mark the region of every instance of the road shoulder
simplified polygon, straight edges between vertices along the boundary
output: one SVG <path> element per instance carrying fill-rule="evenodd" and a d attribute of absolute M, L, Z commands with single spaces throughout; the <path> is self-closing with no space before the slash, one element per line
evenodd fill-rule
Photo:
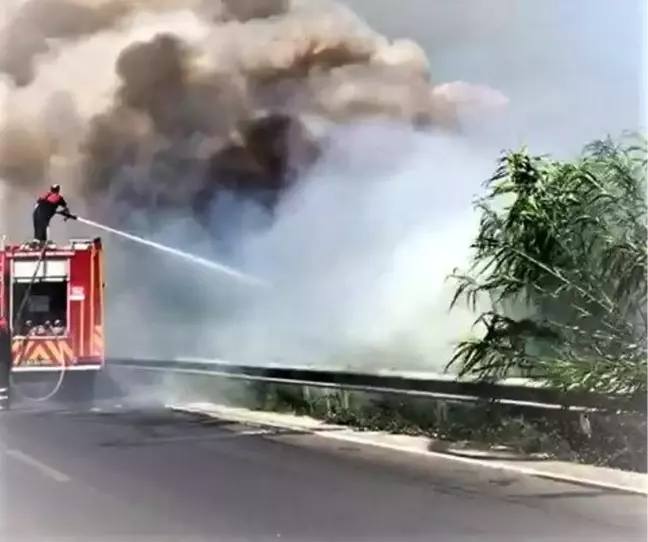
<path fill-rule="evenodd" d="M 381 432 L 360 431 L 344 426 L 328 424 L 314 418 L 289 414 L 250 410 L 202 402 L 167 406 L 175 410 L 200 413 L 222 418 L 252 424 L 260 424 L 307 432 L 326 438 L 378 447 L 400 452 L 417 454 L 432 457 L 439 457 L 480 467 L 503 470 L 520 474 L 604 489 L 625 492 L 644 496 L 648 495 L 648 476 L 644 474 L 603 467 L 564 462 L 535 457 L 514 456 L 469 449 L 448 449 L 441 451 L 430 449 L 430 439 L 424 437 L 392 434 Z"/>

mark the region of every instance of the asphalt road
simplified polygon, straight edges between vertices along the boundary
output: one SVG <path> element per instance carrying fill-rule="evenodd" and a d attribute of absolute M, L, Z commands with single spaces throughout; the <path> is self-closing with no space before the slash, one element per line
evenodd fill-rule
<path fill-rule="evenodd" d="M 2 452 L 2 524 L 0 539 L 10 541 L 188 541 L 265 542 L 272 540 L 308 542 L 473 540 L 478 541 L 646 541 L 646 499 L 471 467 L 444 459 L 429 459 L 361 446 L 353 446 L 324 438 L 171 412 L 162 408 L 109 407 L 104 411 L 16 411 L 2 414 L 0 440 Z"/>

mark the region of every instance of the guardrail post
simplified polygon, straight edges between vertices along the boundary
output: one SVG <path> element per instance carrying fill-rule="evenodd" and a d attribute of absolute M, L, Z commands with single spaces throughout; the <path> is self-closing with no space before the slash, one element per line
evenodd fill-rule
<path fill-rule="evenodd" d="M 11 357 L 11 337 L 9 329 L 0 322 L 0 411 L 10 409 L 10 385 Z"/>
<path fill-rule="evenodd" d="M 350 394 L 348 390 L 341 390 L 341 402 L 342 408 L 347 412 L 350 408 Z"/>

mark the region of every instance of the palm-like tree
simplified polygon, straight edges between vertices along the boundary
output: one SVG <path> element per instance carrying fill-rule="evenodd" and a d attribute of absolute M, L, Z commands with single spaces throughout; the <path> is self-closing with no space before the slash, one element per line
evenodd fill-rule
<path fill-rule="evenodd" d="M 647 268 L 646 181 L 646 139 L 627 133 L 618 144 L 608 138 L 588 145 L 579 159 L 570 163 L 530 155 L 527 150 L 505 153 L 495 173 L 486 183 L 486 195 L 475 202 L 482 219 L 474 245 L 473 267 L 465 274 L 454 273 L 458 285 L 452 306 L 464 297 L 476 308 L 480 299 L 489 298 L 490 309 L 480 314 L 477 321 L 485 330 L 482 336 L 460 342 L 449 365 L 458 365 L 462 374 L 475 374 L 485 377 L 499 377 L 513 372 L 546 379 L 556 386 L 608 393 L 646 393 L 646 276 Z"/>

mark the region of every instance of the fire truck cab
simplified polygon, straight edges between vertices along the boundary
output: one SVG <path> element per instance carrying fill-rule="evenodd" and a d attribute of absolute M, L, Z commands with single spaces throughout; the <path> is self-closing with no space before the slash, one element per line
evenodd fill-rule
<path fill-rule="evenodd" d="M 66 370 L 88 372 L 88 377 L 102 369 L 104 362 L 103 249 L 100 237 L 90 240 L 72 240 L 66 245 L 49 244 L 44 247 L 22 244 L 0 243 L 0 321 L 6 322 L 10 332 L 12 354 L 11 373 L 55 372 Z"/>

